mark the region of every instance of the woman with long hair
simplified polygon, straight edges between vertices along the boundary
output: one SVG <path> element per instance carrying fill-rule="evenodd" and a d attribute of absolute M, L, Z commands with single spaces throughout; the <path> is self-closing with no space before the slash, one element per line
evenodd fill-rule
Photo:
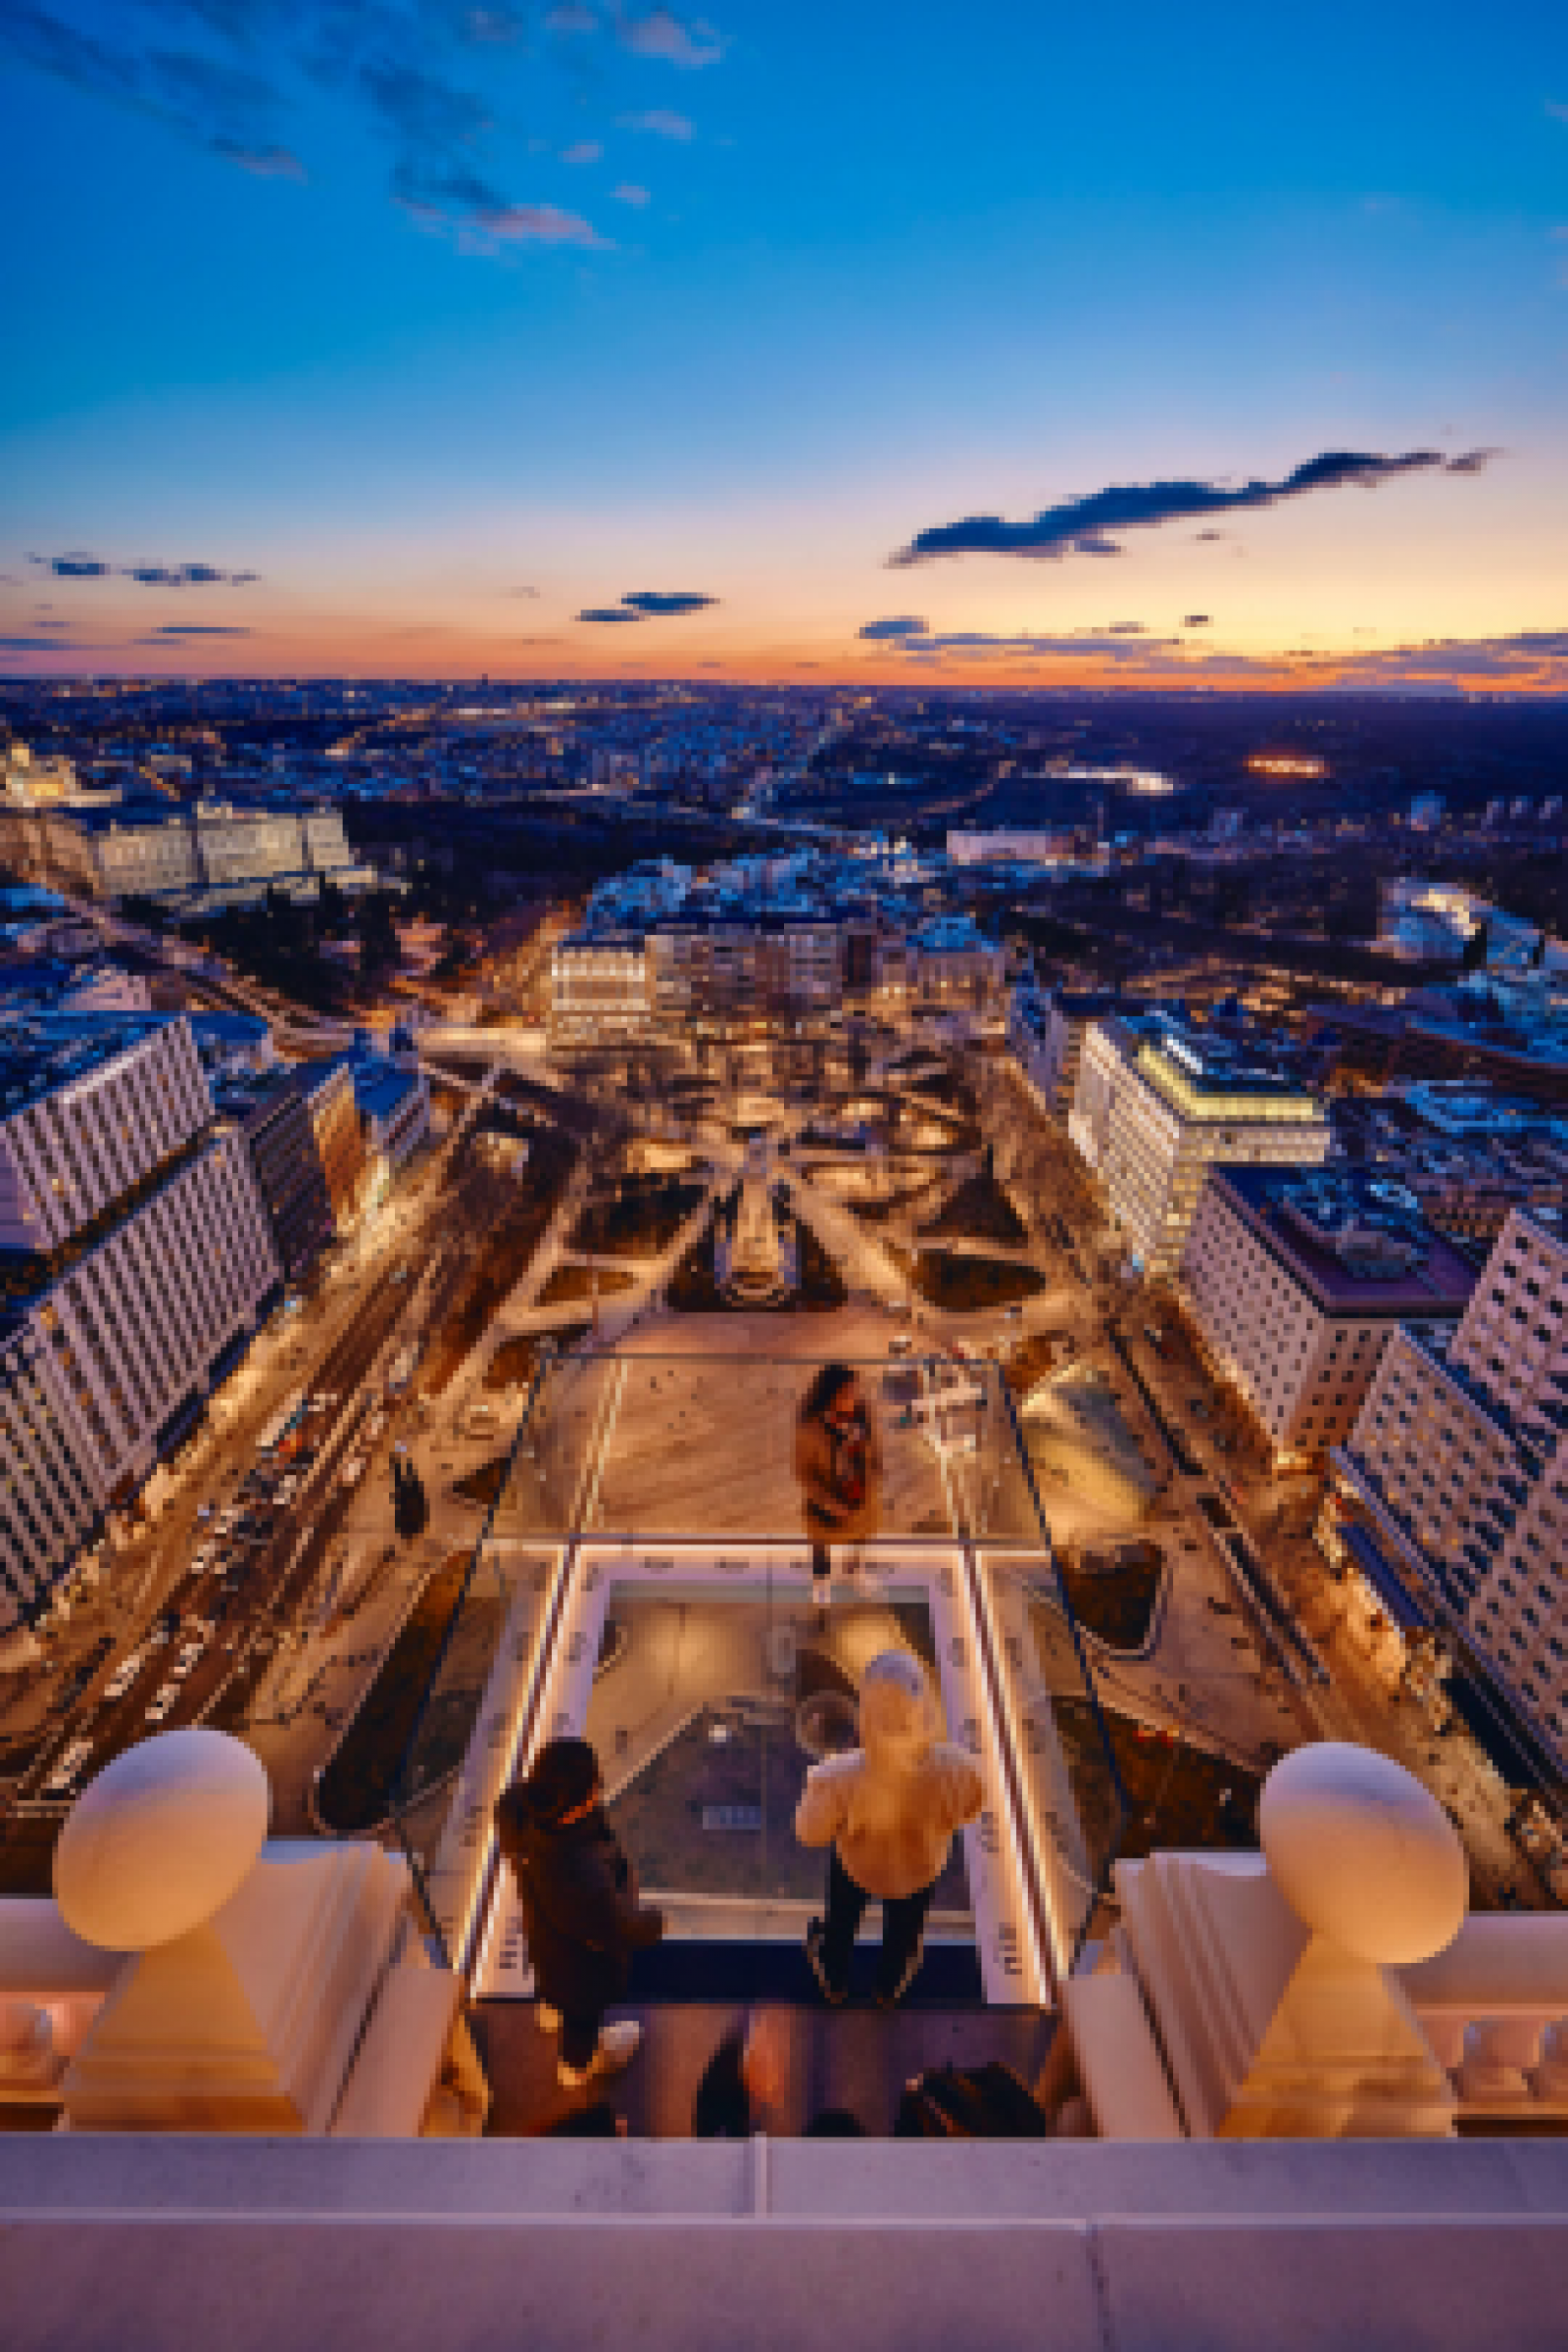
<path fill-rule="evenodd" d="M 825 1609 L 831 1588 L 832 1544 L 858 1544 L 875 1534 L 880 1460 L 869 1407 L 852 1366 L 832 1361 L 816 1371 L 802 1400 L 795 1434 L 794 1468 L 801 1488 L 806 1530 L 810 1545 L 813 1588 L 819 1606 Z"/>

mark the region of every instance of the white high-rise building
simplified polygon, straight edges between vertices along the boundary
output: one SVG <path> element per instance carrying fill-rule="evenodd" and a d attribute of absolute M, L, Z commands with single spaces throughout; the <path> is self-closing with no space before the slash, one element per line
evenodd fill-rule
<path fill-rule="evenodd" d="M 1332 1138 L 1326 1114 L 1314 1097 L 1271 1072 L 1248 1063 L 1235 1050 L 1189 1030 L 1163 1014 L 1135 1019 L 1110 1016 L 1093 1022 L 1086 1031 L 1068 1129 L 1074 1147 L 1106 1188 L 1108 1205 L 1140 1268 L 1155 1277 L 1173 1277 L 1179 1269 L 1205 1175 L 1215 1163 L 1321 1164 Z"/>
<path fill-rule="evenodd" d="M 1215 1166 L 1209 1170 L 1183 1258 L 1181 1293 L 1208 1360 L 1237 1390 L 1282 1464 L 1319 1456 L 1349 1434 L 1389 1339 L 1403 1323 L 1432 1336 L 1450 1335 L 1475 1287 L 1474 1270 L 1455 1249 L 1428 1226 L 1412 1197 L 1361 1172 Z"/>
<path fill-rule="evenodd" d="M 1568 1240 L 1530 1211 L 1513 1211 L 1447 1348 L 1404 1331 L 1390 1343 L 1348 1445 L 1333 1456 L 1341 1504 L 1353 1520 L 1364 1517 L 1388 1558 L 1437 1617 L 1457 1624 L 1562 1759 L 1568 1760 Z"/>
<path fill-rule="evenodd" d="M 0 1569 L 15 1602 L 34 1604 L 63 1574 L 91 1525 L 113 1504 L 128 1500 L 162 1454 L 177 1445 L 246 1343 L 282 1273 L 242 1135 L 218 1123 L 187 1023 L 181 1018 L 109 1014 L 6 1019 L 0 1026 Z"/>

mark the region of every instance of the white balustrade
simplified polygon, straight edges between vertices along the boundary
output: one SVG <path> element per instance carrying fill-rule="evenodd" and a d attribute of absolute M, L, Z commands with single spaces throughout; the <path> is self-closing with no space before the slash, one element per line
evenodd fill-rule
<path fill-rule="evenodd" d="M 1446 1950 L 1398 1972 L 1431 2046 L 1453 2082 L 1460 2117 L 1559 2122 L 1568 2118 L 1568 1915 L 1512 1913 L 1470 1917 Z"/>

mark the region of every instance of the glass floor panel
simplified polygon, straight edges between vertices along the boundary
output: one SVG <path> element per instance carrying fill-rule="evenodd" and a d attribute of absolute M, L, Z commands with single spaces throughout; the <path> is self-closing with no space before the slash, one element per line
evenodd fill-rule
<path fill-rule="evenodd" d="M 638 1871 L 646 1896 L 665 1909 L 669 1936 L 705 1938 L 727 1933 L 800 1934 L 823 1897 L 827 1854 L 801 1846 L 794 1834 L 794 1814 L 810 1765 L 857 1743 L 856 1695 L 863 1665 L 882 1651 L 899 1647 L 919 1658 L 935 1692 L 939 1680 L 932 1615 L 922 1587 L 910 1586 L 818 1609 L 807 1598 L 690 1592 L 650 1596 L 636 1586 L 612 1585 L 584 1732 L 603 1757 L 611 1821 Z M 934 1900 L 929 1932 L 932 1940 L 971 1939 L 973 1927 L 961 1840 L 956 1839 Z"/>
<path fill-rule="evenodd" d="M 553 1733 L 582 1732 L 600 1754 L 610 1815 L 646 1897 L 666 1912 L 666 1936 L 657 1973 L 697 1984 L 705 1946 L 734 1958 L 738 1946 L 800 1944 L 808 1919 L 824 1908 L 828 1851 L 803 1848 L 794 1836 L 794 1814 L 812 1762 L 858 1744 L 857 1690 L 867 1663 L 890 1646 L 916 1656 L 930 1680 L 950 1739 L 973 1754 L 988 1793 L 981 1815 L 953 1840 L 927 1925 L 934 1969 L 971 1999 L 1031 2006 L 1048 1996 L 1009 1812 L 997 1718 L 984 1693 L 972 1592 L 961 1550 L 949 1545 L 869 1547 L 858 1576 L 836 1576 L 831 1605 L 818 1607 L 802 1546 L 674 1546 L 657 1551 L 620 1540 L 573 1547 L 533 1715 L 536 1742 Z M 475 1990 L 483 1997 L 525 1998 L 532 1989 L 518 1904 L 504 1867 L 494 1877 L 478 1943 Z M 875 1906 L 862 1929 L 862 1941 L 879 1931 Z"/>

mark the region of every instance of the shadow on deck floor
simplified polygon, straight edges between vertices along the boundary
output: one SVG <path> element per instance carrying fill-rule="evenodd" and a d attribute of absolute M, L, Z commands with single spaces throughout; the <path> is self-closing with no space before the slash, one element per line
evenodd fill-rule
<path fill-rule="evenodd" d="M 1033 2087 L 1049 2052 L 1055 2024 L 1054 2013 L 1025 2009 L 918 2007 L 891 2013 L 853 2003 L 843 2008 L 768 2004 L 787 2021 L 787 2081 L 779 2107 L 760 2121 L 774 2136 L 798 2136 L 811 2117 L 830 2106 L 850 2109 L 872 2136 L 889 2136 L 906 2081 L 927 2067 L 1005 2061 Z M 749 2004 L 715 2000 L 628 2005 L 614 2014 L 635 2017 L 644 2027 L 643 2046 L 627 2072 L 573 2094 L 557 2085 L 557 2042 L 539 2033 L 531 2002 L 477 2003 L 468 2015 L 492 2089 L 490 2136 L 536 2135 L 600 2096 L 608 2099 L 635 2137 L 689 2137 L 695 2097 L 706 2067 L 726 2034 L 746 2021 Z"/>

